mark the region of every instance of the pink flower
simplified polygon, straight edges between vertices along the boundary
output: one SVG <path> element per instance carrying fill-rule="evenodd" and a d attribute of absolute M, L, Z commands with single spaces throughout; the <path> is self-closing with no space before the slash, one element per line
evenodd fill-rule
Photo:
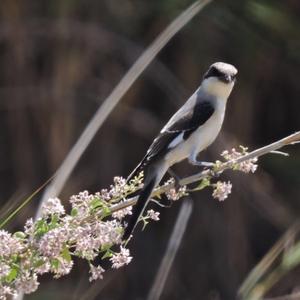
<path fill-rule="evenodd" d="M 132 258 L 130 255 L 129 249 L 127 249 L 121 246 L 120 248 L 120 252 L 119 253 L 115 253 L 110 259 L 110 260 L 112 263 L 112 268 L 114 268 L 116 269 L 121 267 L 125 265 L 127 265 L 131 262 Z"/>
<path fill-rule="evenodd" d="M 89 280 L 90 282 L 98 279 L 103 279 L 103 275 L 102 275 L 105 271 L 100 265 L 96 266 L 95 266 L 91 264 L 90 265 L 90 271 L 88 272 L 92 275 L 89 278 Z"/>
<path fill-rule="evenodd" d="M 41 237 L 43 238 L 40 239 L 38 247 L 41 254 L 47 257 L 55 257 L 59 256 L 63 248 L 63 247 L 68 240 L 69 238 L 69 230 L 64 227 L 59 227 L 54 229 L 53 229 L 48 232 Z"/>
<path fill-rule="evenodd" d="M 127 207 L 123 209 L 117 211 L 112 214 L 112 217 L 118 219 L 118 220 L 122 220 L 126 215 L 132 215 L 132 206 L 128 206 L 130 207 Z"/>
<path fill-rule="evenodd" d="M 152 209 L 147 211 L 147 216 L 151 219 L 155 221 L 159 221 L 160 220 L 159 217 L 160 213 L 158 212 L 156 212 Z"/>
<path fill-rule="evenodd" d="M 2 300 L 9 299 L 15 299 L 17 296 L 17 291 L 10 287 L 5 285 L 2 285 L 0 282 L 0 298 L 1 300 L 4 299 Z"/>
<path fill-rule="evenodd" d="M 227 182 L 228 183 L 219 181 L 215 184 L 215 188 L 213 192 L 212 196 L 220 201 L 224 201 L 228 196 L 231 193 L 232 185 L 229 181 Z"/>
<path fill-rule="evenodd" d="M 169 200 L 176 201 L 183 197 L 187 195 L 186 188 L 186 186 L 181 186 L 177 191 L 175 187 L 165 192 L 166 195 Z M 174 178 L 170 178 L 164 185 L 166 186 L 170 184 L 174 184 L 175 182 Z"/>
<path fill-rule="evenodd" d="M 69 274 L 72 269 L 74 263 L 71 259 L 70 261 L 66 260 L 61 257 L 59 257 L 57 258 L 58 262 L 57 267 L 51 267 L 51 271 L 55 274 L 54 277 L 56 279 L 61 277 L 62 276 Z"/>
<path fill-rule="evenodd" d="M 256 163 L 258 159 L 256 157 L 240 163 L 234 163 L 234 159 L 235 160 L 243 156 L 244 155 L 248 154 L 247 149 L 246 147 L 240 146 L 240 147 L 242 151 L 241 152 L 237 151 L 234 147 L 230 152 L 226 150 L 221 153 L 221 156 L 225 158 L 228 161 L 233 161 L 233 168 L 237 170 L 241 171 L 245 173 L 250 173 L 250 172 L 254 173 L 257 169 L 258 165 Z"/>
<path fill-rule="evenodd" d="M 3 277 L 7 276 L 9 274 L 11 269 L 9 265 L 8 265 L 4 262 L 0 262 L 0 278 Z"/>
<path fill-rule="evenodd" d="M 20 253 L 25 247 L 24 246 L 19 239 L 16 238 L 11 235 L 11 234 L 4 230 L 0 230 L 0 257 L 7 258 L 12 256 L 12 255 Z"/>
<path fill-rule="evenodd" d="M 38 289 L 39 283 L 37 280 L 37 276 L 35 273 L 31 274 L 27 271 L 21 276 L 21 277 L 17 279 L 15 284 L 18 291 L 25 292 L 23 293 L 28 294 L 32 293 Z"/>
<path fill-rule="evenodd" d="M 65 210 L 62 204 L 61 203 L 60 199 L 56 198 L 50 198 L 43 204 L 42 209 L 42 216 L 46 216 L 54 214 L 56 214 L 60 215 L 65 214 Z"/>

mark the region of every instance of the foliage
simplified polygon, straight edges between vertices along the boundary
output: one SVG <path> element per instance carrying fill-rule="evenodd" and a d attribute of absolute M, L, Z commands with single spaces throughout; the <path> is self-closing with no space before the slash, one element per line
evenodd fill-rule
<path fill-rule="evenodd" d="M 136 192 L 142 187 L 143 172 L 129 182 L 120 177 L 115 177 L 113 185 L 94 194 L 85 191 L 70 197 L 71 212 L 67 214 L 59 198 L 49 198 L 42 206 L 42 216 L 35 221 L 29 219 L 24 226 L 24 230 L 11 234 L 4 230 L 0 230 L 0 296 L 3 300 L 8 296 L 22 292 L 28 294 L 36 291 L 39 285 L 38 276 L 50 272 L 56 278 L 69 274 L 73 266 L 73 257 L 78 257 L 86 260 L 90 268 L 90 281 L 103 278 L 104 269 L 100 264 L 96 265 L 92 262 L 99 256 L 102 260 L 109 259 L 112 268 L 116 269 L 128 264 L 132 259 L 126 245 L 128 241 L 122 241 L 122 234 L 126 225 L 123 221 L 126 215 L 130 215 L 132 206 L 122 207 L 127 197 Z M 200 184 L 201 189 L 209 186 L 213 187 L 213 197 L 221 201 L 225 200 L 231 192 L 231 184 L 219 181 L 211 183 L 212 176 L 208 175 Z M 242 148 L 242 153 L 238 152 L 234 149 L 230 152 L 226 151 L 221 154 L 227 160 L 223 163 L 218 161 L 214 164 L 213 171 L 217 173 L 224 163 L 231 162 L 240 157 L 247 154 L 246 148 Z M 256 159 L 252 159 L 241 163 L 232 163 L 231 168 L 248 173 L 257 170 Z M 187 194 L 187 189 L 184 185 L 178 189 L 172 188 L 166 191 L 167 198 L 175 202 Z M 150 220 L 159 221 L 159 213 L 151 209 L 141 219 L 145 227 Z M 167 186 L 174 182 L 174 178 L 165 183 Z M 119 252 L 115 250 L 117 245 Z M 122 206 L 118 210 L 117 206 Z"/>

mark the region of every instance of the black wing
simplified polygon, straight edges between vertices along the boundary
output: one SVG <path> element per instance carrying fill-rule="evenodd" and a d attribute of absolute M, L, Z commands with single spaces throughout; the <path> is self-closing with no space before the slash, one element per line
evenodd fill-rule
<path fill-rule="evenodd" d="M 194 110 L 184 116 L 168 128 L 163 131 L 158 135 L 150 146 L 146 154 L 140 163 L 129 176 L 128 179 L 129 180 L 136 176 L 143 170 L 147 167 L 148 164 L 165 155 L 170 150 L 169 146 L 179 135 L 183 133 L 183 140 L 186 140 L 197 128 L 201 126 L 211 117 L 215 110 L 213 104 L 208 101 L 200 101 L 195 105 Z"/>
<path fill-rule="evenodd" d="M 211 102 L 200 102 L 195 106 L 194 110 L 182 117 L 181 119 L 174 123 L 168 128 L 164 131 L 159 134 L 150 147 L 146 155 L 147 160 L 149 161 L 153 159 L 159 155 L 160 156 L 164 154 L 169 151 L 169 146 L 172 141 L 179 135 L 183 133 L 183 139 L 186 140 L 196 129 L 204 124 L 212 115 L 214 111 L 214 108 Z"/>
<path fill-rule="evenodd" d="M 135 170 L 140 172 L 149 162 L 154 160 L 164 155 L 170 150 L 169 146 L 173 140 L 183 133 L 183 139 L 186 140 L 197 128 L 201 126 L 211 117 L 214 112 L 214 107 L 212 103 L 208 101 L 200 101 L 195 105 L 194 110 L 182 117 L 181 119 L 174 123 L 168 128 L 159 134 L 155 139 L 149 148 L 145 156 L 139 165 Z"/>
<path fill-rule="evenodd" d="M 171 127 L 166 130 L 166 132 L 180 132 L 180 133 L 184 132 L 184 136 L 183 137 L 185 141 L 196 129 L 204 124 L 212 115 L 215 109 L 211 102 L 207 101 L 201 101 L 203 102 L 199 102 L 195 105 L 194 110 L 184 116 L 179 120 L 170 126 Z"/>

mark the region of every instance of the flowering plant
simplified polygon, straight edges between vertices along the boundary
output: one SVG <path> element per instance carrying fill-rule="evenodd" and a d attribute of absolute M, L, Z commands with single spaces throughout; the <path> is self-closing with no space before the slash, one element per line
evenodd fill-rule
<path fill-rule="evenodd" d="M 21 292 L 27 294 L 36 291 L 39 285 L 38 276 L 45 273 L 52 273 L 55 279 L 64 275 L 69 274 L 73 266 L 73 258 L 78 257 L 86 260 L 89 266 L 90 281 L 103 278 L 104 268 L 99 264 L 94 263 L 95 258 L 100 256 L 102 260 L 109 260 L 112 268 L 119 268 L 130 263 L 132 259 L 130 252 L 122 238 L 123 232 L 126 225 L 124 218 L 132 213 L 132 206 L 127 204 L 127 199 L 133 193 L 137 192 L 143 185 L 143 173 L 129 182 L 121 177 L 115 177 L 113 185 L 94 194 L 84 191 L 70 197 L 71 211 L 67 214 L 59 198 L 50 198 L 43 204 L 41 217 L 36 220 L 28 219 L 23 230 L 12 234 L 4 230 L 0 230 L 0 299 L 5 299 L 9 296 L 14 296 Z M 230 152 L 224 151 L 221 156 L 225 159 L 225 162 L 216 161 L 212 170 L 200 183 L 196 189 L 188 190 L 186 186 L 180 186 L 177 190 L 174 186 L 174 179 L 170 179 L 163 186 L 168 187 L 165 193 L 169 200 L 177 201 L 189 192 L 200 190 L 211 185 L 213 189 L 212 196 L 220 201 L 225 200 L 231 192 L 232 183 L 219 181 L 212 183 L 213 176 L 222 172 L 223 165 L 247 154 L 247 149 L 242 147 L 240 152 L 234 149 Z M 257 159 L 255 158 L 239 163 L 232 163 L 230 167 L 235 170 L 239 170 L 247 173 L 255 171 L 257 167 L 256 163 Z M 145 226 L 150 220 L 159 221 L 159 213 L 151 209 L 141 218 Z"/>
<path fill-rule="evenodd" d="M 114 183 L 109 190 L 102 190 L 94 195 L 85 191 L 71 197 L 70 202 L 72 207 L 69 215 L 66 211 L 58 198 L 50 198 L 43 204 L 41 217 L 35 221 L 31 218 L 25 223 L 24 230 L 12 234 L 0 229 L 0 299 L 4 299 L 8 296 L 15 296 L 18 292 L 29 293 L 33 292 L 39 287 L 38 276 L 45 273 L 53 273 L 55 279 L 69 273 L 73 266 L 72 257 L 79 257 L 84 259 L 88 262 L 90 269 L 90 281 L 103 278 L 104 269 L 99 265 L 94 265 L 93 260 L 99 255 L 104 259 L 109 259 L 113 268 L 118 268 L 129 263 L 132 258 L 129 251 L 122 244 L 123 225 L 121 221 L 126 215 L 131 214 L 131 206 L 111 214 L 110 207 L 115 203 L 123 201 L 127 196 L 141 187 L 142 181 L 142 175 L 127 183 L 123 178 L 115 177 Z M 121 249 L 117 252 L 112 250 L 112 245 L 117 245 Z"/>

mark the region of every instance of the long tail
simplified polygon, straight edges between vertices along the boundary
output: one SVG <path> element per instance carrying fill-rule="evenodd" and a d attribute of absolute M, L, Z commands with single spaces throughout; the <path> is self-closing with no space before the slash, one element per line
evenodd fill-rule
<path fill-rule="evenodd" d="M 125 241 L 129 238 L 137 224 L 140 216 L 141 216 L 147 204 L 151 194 L 155 186 L 156 181 L 154 177 L 146 186 L 145 184 L 140 194 L 140 195 L 136 205 L 133 208 L 133 212 L 131 218 L 130 218 L 127 226 L 124 233 L 123 238 Z"/>
<path fill-rule="evenodd" d="M 147 172 L 146 172 L 144 181 L 144 185 L 141 191 L 140 191 L 138 200 L 136 204 L 133 208 L 132 216 L 129 220 L 128 224 L 123 235 L 123 240 L 127 241 L 134 230 L 137 224 L 140 217 L 143 213 L 149 201 L 151 194 L 153 190 L 160 181 L 164 175 L 167 170 L 166 166 L 164 164 L 160 164 L 153 168 L 147 168 Z"/>

